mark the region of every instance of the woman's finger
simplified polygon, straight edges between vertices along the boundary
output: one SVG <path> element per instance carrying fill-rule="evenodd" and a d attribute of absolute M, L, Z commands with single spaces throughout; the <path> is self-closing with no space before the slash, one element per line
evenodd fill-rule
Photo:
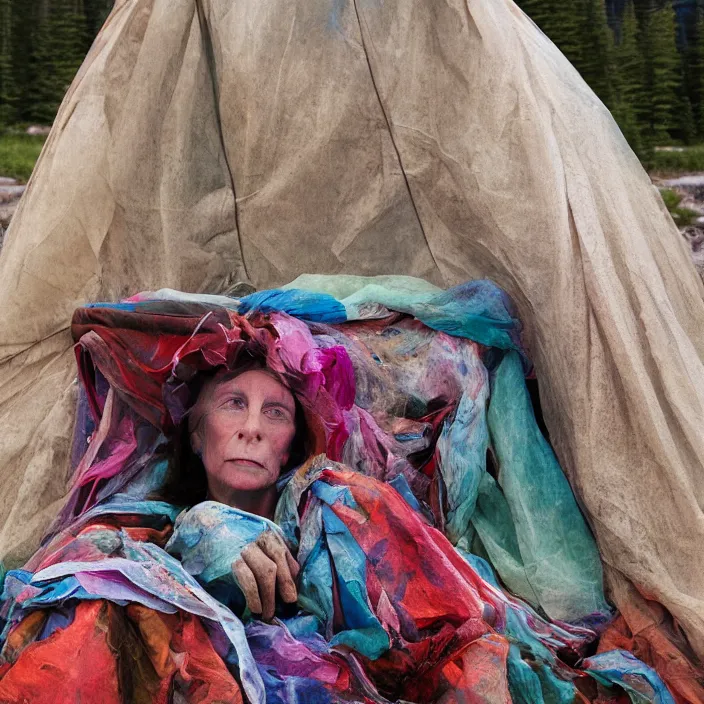
<path fill-rule="evenodd" d="M 289 568 L 293 577 L 294 581 L 296 580 L 300 571 L 300 567 L 298 563 L 291 553 L 287 548 L 286 551 L 286 556 Z"/>
<path fill-rule="evenodd" d="M 254 574 L 244 560 L 241 557 L 233 563 L 232 569 L 236 579 L 245 597 L 247 605 L 251 612 L 255 614 L 262 614 L 262 606 L 259 594 L 258 586 Z"/>
<path fill-rule="evenodd" d="M 249 544 L 242 552 L 241 556 L 255 577 L 261 602 L 261 612 L 263 620 L 268 621 L 273 618 L 275 610 L 275 597 L 277 566 L 275 562 L 267 556 L 257 543 Z"/>
<path fill-rule="evenodd" d="M 275 562 L 277 571 L 276 574 L 276 580 L 281 597 L 285 603 L 294 603 L 297 599 L 297 592 L 291 567 L 287 557 L 290 553 L 281 539 L 272 532 L 267 531 L 258 538 L 257 544 L 268 557 Z"/>

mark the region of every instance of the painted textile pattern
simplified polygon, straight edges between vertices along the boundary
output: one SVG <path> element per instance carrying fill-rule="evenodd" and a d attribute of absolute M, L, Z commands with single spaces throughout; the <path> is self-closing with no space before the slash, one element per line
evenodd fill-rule
<path fill-rule="evenodd" d="M 0 701 L 7 702 L 465 702 L 526 702 L 621 701 L 670 703 L 677 700 L 655 671 L 625 650 L 598 651 L 599 638 L 615 616 L 603 593 L 601 565 L 596 545 L 552 450 L 537 427 L 524 378 L 530 366 L 520 347 L 520 324 L 506 295 L 489 281 L 472 282 L 446 291 L 403 277 L 370 281 L 347 277 L 311 277 L 284 289 L 260 292 L 239 300 L 166 290 L 138 295 L 119 304 L 97 304 L 77 310 L 73 322 L 81 390 L 73 452 L 75 470 L 70 496 L 41 548 L 24 567 L 7 572 L 4 585 Z M 197 373 L 222 366 L 234 367 L 244 351 L 256 351 L 286 380 L 304 408 L 315 451 L 306 463 L 282 480 L 274 522 L 209 500 L 186 508 L 158 500 L 171 438 L 187 414 Z M 279 606 L 273 623 L 252 619 L 230 569 L 241 550 L 264 531 L 280 532 L 300 564 L 298 604 Z"/>

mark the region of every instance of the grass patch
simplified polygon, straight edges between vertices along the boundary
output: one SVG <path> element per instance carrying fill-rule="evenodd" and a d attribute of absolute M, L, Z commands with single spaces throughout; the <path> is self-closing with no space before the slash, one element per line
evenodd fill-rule
<path fill-rule="evenodd" d="M 660 191 L 661 196 L 676 225 L 680 227 L 685 227 L 692 224 L 699 215 L 697 212 L 688 208 L 680 207 L 682 196 L 672 189 L 662 188 Z"/>
<path fill-rule="evenodd" d="M 40 153 L 46 138 L 42 136 L 32 136 L 24 134 L 2 133 L 0 137 L 0 176 L 15 178 L 21 183 L 25 183 L 29 178 Z"/>
<path fill-rule="evenodd" d="M 654 152 L 649 156 L 647 166 L 649 171 L 671 173 L 704 171 L 704 145 L 695 145 L 697 146 L 687 147 L 682 151 L 663 151 L 659 150 Z"/>

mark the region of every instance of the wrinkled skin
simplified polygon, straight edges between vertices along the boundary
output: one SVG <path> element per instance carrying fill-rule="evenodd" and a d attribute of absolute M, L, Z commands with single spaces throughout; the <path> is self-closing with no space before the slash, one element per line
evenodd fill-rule
<path fill-rule="evenodd" d="M 290 448 L 295 435 L 295 402 L 290 390 L 264 370 L 250 370 L 232 379 L 220 380 L 216 378 L 205 385 L 199 396 L 191 417 L 191 442 L 193 449 L 202 459 L 206 472 L 209 499 L 268 518 L 272 517 L 277 497 L 275 483 L 289 458 Z M 283 602 L 292 603 L 298 598 L 295 582 L 299 567 L 280 536 L 271 531 L 265 531 L 258 539 L 243 550 L 239 559 L 232 564 L 233 574 L 243 592 L 250 610 L 265 620 L 273 619 L 277 586 Z"/>

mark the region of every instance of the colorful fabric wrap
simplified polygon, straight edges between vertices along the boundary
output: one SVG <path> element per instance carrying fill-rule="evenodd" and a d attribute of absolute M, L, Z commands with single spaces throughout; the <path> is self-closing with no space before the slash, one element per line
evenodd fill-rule
<path fill-rule="evenodd" d="M 615 616 L 604 595 L 598 548 L 551 448 L 538 427 L 525 380 L 531 369 L 520 343 L 521 327 L 509 298 L 490 281 L 476 281 L 445 291 L 408 277 L 304 277 L 287 287 L 235 299 L 165 290 L 143 293 L 117 304 L 99 303 L 75 311 L 73 327 L 81 390 L 73 449 L 75 471 L 68 499 L 41 548 L 23 568 L 9 571 L 4 583 L 0 701 L 126 701 L 373 702 L 617 702 L 628 696 L 634 704 L 690 701 L 678 695 L 677 682 L 621 649 L 598 652 L 600 636 Z M 177 507 L 156 498 L 165 479 L 169 446 L 195 399 L 200 373 L 221 367 L 234 368 L 250 355 L 257 355 L 289 385 L 303 407 L 311 436 L 312 458 L 283 480 L 274 522 L 212 501 Z M 267 529 L 283 536 L 301 565 L 297 606 L 279 605 L 272 624 L 251 618 L 230 568 L 242 549 Z"/>

